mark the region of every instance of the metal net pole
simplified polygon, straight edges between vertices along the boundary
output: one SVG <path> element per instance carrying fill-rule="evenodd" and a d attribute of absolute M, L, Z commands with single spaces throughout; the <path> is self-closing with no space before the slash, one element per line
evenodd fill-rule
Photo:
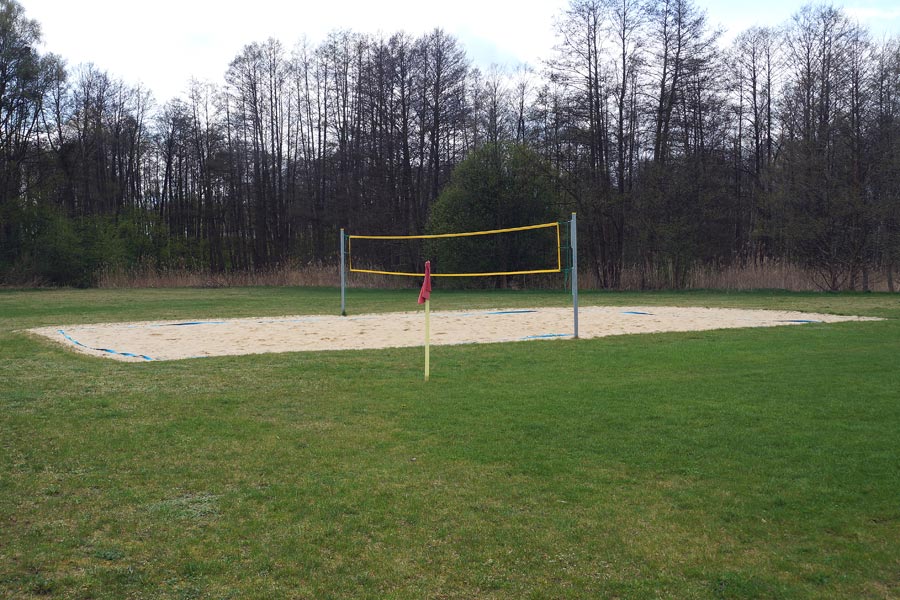
<path fill-rule="evenodd" d="M 572 264 L 571 279 L 573 302 L 574 324 L 574 338 L 579 338 L 578 291 L 578 263 L 577 240 L 577 222 L 576 213 L 573 212 L 571 216 L 570 229 L 570 236 L 572 251 Z"/>
<path fill-rule="evenodd" d="M 341 296 L 341 316 L 346 316 L 345 303 L 346 272 L 345 265 L 345 231 L 342 227 L 340 230 L 340 274 Z"/>

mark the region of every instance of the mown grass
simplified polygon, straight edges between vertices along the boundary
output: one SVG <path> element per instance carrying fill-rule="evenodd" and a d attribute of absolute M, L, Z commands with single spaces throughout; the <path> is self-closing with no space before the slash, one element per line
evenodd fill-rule
<path fill-rule="evenodd" d="M 0 292 L 0 598 L 890 598 L 900 596 L 900 406 L 900 301 L 896 296 L 747 293 L 583 294 L 582 304 L 728 306 L 799 309 L 887 317 L 875 322 L 432 348 L 433 380 L 422 383 L 421 349 L 276 354 L 126 365 L 84 356 L 18 332 L 27 327 L 85 322 L 337 312 L 334 289 L 247 288 L 243 289 Z M 435 292 L 434 309 L 563 305 L 565 294 L 542 292 Z M 416 291 L 353 290 L 347 304 L 350 313 L 414 309 Z"/>

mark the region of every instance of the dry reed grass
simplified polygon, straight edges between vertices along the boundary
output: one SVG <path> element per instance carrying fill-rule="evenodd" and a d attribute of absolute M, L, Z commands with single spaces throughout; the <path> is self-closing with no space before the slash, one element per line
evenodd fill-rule
<path fill-rule="evenodd" d="M 335 287 L 340 285 L 339 268 L 335 265 L 319 263 L 311 263 L 304 265 L 283 265 L 261 270 L 220 273 L 185 269 L 165 269 L 143 268 L 127 270 L 123 269 L 105 269 L 98 276 L 96 285 L 100 288 L 112 289 L 119 288 L 171 288 L 184 287 L 207 288 L 259 286 L 288 287 L 311 287 L 324 286 Z M 394 278 L 358 273 L 350 273 L 348 279 L 348 285 L 358 288 L 394 288 L 403 287 L 403 281 Z"/>
<path fill-rule="evenodd" d="M 796 265 L 776 260 L 765 260 L 753 263 L 721 266 L 713 265 L 696 265 L 689 270 L 685 278 L 683 288 L 688 289 L 752 290 L 761 289 L 780 289 L 794 291 L 817 291 L 812 272 Z M 663 267 L 642 270 L 636 265 L 623 270 L 621 288 L 625 290 L 635 290 L 648 289 L 655 290 L 672 289 L 674 278 L 670 269 Z M 597 283 L 585 281 L 585 287 L 592 287 L 590 283 Z"/>
<path fill-rule="evenodd" d="M 174 268 L 170 269 L 140 268 L 127 270 L 121 269 L 105 269 L 98 275 L 97 284 L 100 288 L 167 288 L 186 287 L 209 288 L 259 286 L 302 286 L 306 287 L 339 285 L 337 268 L 320 264 L 310 264 L 305 266 L 286 265 L 260 270 L 217 273 L 206 271 Z"/>
<path fill-rule="evenodd" d="M 294 286 L 303 287 L 326 286 L 334 287 L 340 284 L 338 266 L 330 264 L 315 263 L 304 265 L 284 265 L 264 270 L 217 273 L 179 269 L 166 269 L 106 270 L 98 275 L 98 288 L 158 288 L 191 287 L 208 288 L 254 286 Z M 753 290 L 758 289 L 779 289 L 793 291 L 818 291 L 812 272 L 793 264 L 772 260 L 743 265 L 717 266 L 697 266 L 691 269 L 685 279 L 685 289 Z M 642 272 L 638 266 L 625 268 L 622 274 L 621 290 L 660 290 L 673 288 L 671 274 L 664 267 Z M 348 286 L 354 288 L 380 288 L 387 289 L 416 287 L 419 282 L 413 278 L 350 273 L 348 277 Z M 539 289 L 561 287 L 560 276 L 512 277 L 506 285 L 512 288 L 525 287 Z M 599 280 L 590 270 L 579 270 L 579 287 L 583 289 L 600 289 Z M 871 272 L 870 277 L 870 291 L 888 291 L 887 280 L 883 273 Z"/>

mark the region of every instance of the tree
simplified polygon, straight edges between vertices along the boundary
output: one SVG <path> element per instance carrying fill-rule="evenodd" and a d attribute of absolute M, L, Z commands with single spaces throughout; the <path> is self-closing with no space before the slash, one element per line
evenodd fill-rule
<path fill-rule="evenodd" d="M 429 233 L 454 233 L 500 229 L 538 224 L 556 219 L 559 206 L 555 189 L 555 178 L 545 162 L 534 152 L 523 146 L 511 143 L 487 144 L 472 152 L 454 171 L 450 183 L 443 191 L 434 205 L 428 227 Z M 547 251 L 549 244 L 537 242 L 542 233 L 535 236 L 526 234 L 459 238 L 436 240 L 426 247 L 428 257 L 433 259 L 436 272 L 489 272 L 519 270 L 552 263 Z M 500 286 L 505 280 L 496 280 Z"/>
<path fill-rule="evenodd" d="M 587 234 L 585 238 L 590 267 L 604 287 L 615 287 L 621 268 L 622 230 L 615 227 L 615 218 L 610 219 L 611 201 L 611 182 L 609 114 L 607 103 L 609 84 L 605 61 L 601 53 L 605 34 L 605 5 L 599 0 L 573 0 L 558 25 L 558 34 L 562 41 L 556 48 L 556 57 L 549 64 L 551 81 L 560 85 L 563 95 L 564 131 L 568 133 L 563 146 L 569 154 L 566 166 L 560 165 L 566 175 L 567 187 L 580 214 Z"/>
<path fill-rule="evenodd" d="M 817 284 L 825 290 L 838 290 L 854 281 L 871 228 L 865 206 L 860 142 L 863 108 L 861 61 L 865 61 L 856 26 L 843 13 L 831 7 L 806 6 L 795 16 L 786 36 L 790 68 L 786 90 L 784 118 L 786 134 L 784 157 L 776 174 L 780 197 L 785 209 L 788 238 L 799 259 L 817 274 Z"/>
<path fill-rule="evenodd" d="M 615 112 L 614 141 L 616 152 L 615 185 L 620 196 L 630 191 L 633 185 L 638 126 L 637 85 L 638 71 L 644 60 L 641 38 L 642 30 L 646 23 L 646 13 L 644 5 L 637 0 L 607 0 L 608 26 L 615 44 L 615 58 L 613 71 L 615 79 L 613 92 Z M 623 217 L 620 213 L 621 227 L 625 227 Z"/>
<path fill-rule="evenodd" d="M 737 35 L 728 56 L 731 67 L 733 108 L 736 119 L 736 130 L 734 134 L 734 190 L 735 200 L 734 229 L 737 250 L 743 259 L 755 259 L 775 252 L 776 241 L 762 227 L 769 171 L 774 160 L 775 138 L 775 117 L 773 108 L 777 71 L 777 35 L 772 29 L 753 27 Z"/>
<path fill-rule="evenodd" d="M 895 273 L 900 260 L 900 164 L 900 40 L 895 39 L 886 41 L 876 48 L 871 82 L 872 114 L 869 130 L 871 161 L 870 168 L 871 194 L 875 212 L 876 229 L 874 237 L 874 248 L 878 261 L 884 269 L 889 291 L 895 292 Z"/>
<path fill-rule="evenodd" d="M 420 135 L 420 152 L 423 159 L 419 166 L 419 224 L 423 225 L 431 203 L 437 198 L 440 190 L 449 177 L 450 170 L 458 159 L 463 149 L 461 133 L 464 129 L 467 116 L 465 97 L 465 83 L 469 65 L 464 51 L 457 39 L 438 28 L 418 41 L 420 103 L 418 107 Z M 423 177 L 426 165 L 429 172 L 428 181 Z"/>
<path fill-rule="evenodd" d="M 41 56 L 37 49 L 41 39 L 38 22 L 25 18 L 21 5 L 14 0 L 0 0 L 0 275 L 14 263 L 27 241 L 28 231 L 23 226 L 31 207 L 27 201 L 31 194 L 28 186 L 31 180 L 27 175 L 28 162 L 41 152 L 39 137 L 43 104 L 55 81 L 60 69 L 60 60 L 53 55 Z"/>

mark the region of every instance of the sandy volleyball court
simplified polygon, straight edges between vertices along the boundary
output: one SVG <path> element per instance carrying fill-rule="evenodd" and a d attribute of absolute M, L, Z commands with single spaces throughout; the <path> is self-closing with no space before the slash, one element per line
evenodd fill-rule
<path fill-rule="evenodd" d="M 276 352 L 319 351 L 420 346 L 424 343 L 424 310 L 413 312 L 373 314 L 344 317 L 330 316 L 296 316 L 167 322 L 116 323 L 47 327 L 29 330 L 76 350 L 95 356 L 127 361 L 170 360 L 200 357 Z M 873 318 L 781 311 L 679 307 L 587 307 L 579 309 L 579 333 L 582 338 L 641 333 L 687 331 L 867 320 L 878 320 Z M 469 311 L 433 311 L 431 318 L 433 345 L 563 339 L 572 337 L 573 315 L 571 308 L 536 308 L 532 309 L 500 309 Z"/>

